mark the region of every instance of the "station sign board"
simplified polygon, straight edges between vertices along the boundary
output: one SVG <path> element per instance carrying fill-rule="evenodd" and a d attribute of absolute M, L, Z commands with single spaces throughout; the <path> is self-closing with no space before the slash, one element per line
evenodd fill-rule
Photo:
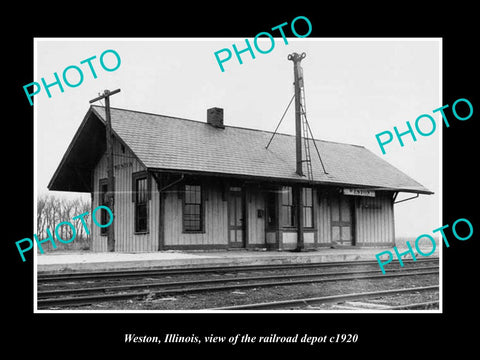
<path fill-rule="evenodd" d="M 343 194 L 346 195 L 360 196 L 371 197 L 375 197 L 375 191 L 371 190 L 360 189 L 354 188 L 344 188 L 343 190 Z"/>

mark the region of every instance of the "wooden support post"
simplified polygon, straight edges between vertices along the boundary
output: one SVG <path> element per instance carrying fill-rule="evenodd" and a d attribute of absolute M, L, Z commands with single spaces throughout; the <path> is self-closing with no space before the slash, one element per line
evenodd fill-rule
<path fill-rule="evenodd" d="M 110 104 L 109 97 L 121 91 L 118 89 L 113 91 L 105 90 L 103 95 L 91 100 L 90 103 L 92 103 L 105 98 L 106 126 L 106 139 L 107 171 L 107 205 L 112 212 L 114 217 L 115 189 L 113 155 L 113 136 L 111 123 Z M 114 223 L 108 227 L 107 238 L 107 248 L 109 252 L 115 251 L 115 240 Z"/>

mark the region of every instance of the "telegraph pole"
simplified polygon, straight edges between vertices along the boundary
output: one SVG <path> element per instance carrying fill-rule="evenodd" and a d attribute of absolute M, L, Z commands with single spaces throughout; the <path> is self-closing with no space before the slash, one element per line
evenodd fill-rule
<path fill-rule="evenodd" d="M 301 75 L 301 69 L 300 65 L 302 58 L 303 60 L 306 56 L 305 52 L 300 55 L 294 52 L 294 53 L 288 55 L 288 59 L 294 62 L 294 80 L 295 114 L 296 144 L 296 173 L 300 176 L 304 176 L 303 170 L 302 149 L 302 138 L 301 105 L 301 80 L 303 83 L 303 79 Z M 303 216 L 303 193 L 301 184 L 294 187 L 295 191 L 296 205 L 297 233 L 297 246 L 296 251 L 301 251 L 304 249 Z"/>
<path fill-rule="evenodd" d="M 91 100 L 90 99 L 90 104 L 102 99 L 105 99 L 106 125 L 106 139 L 107 171 L 107 205 L 112 212 L 112 214 L 115 214 L 114 210 L 115 186 L 114 176 L 113 153 L 113 140 L 110 110 L 110 96 L 120 92 L 120 88 L 112 91 L 105 90 L 103 95 Z M 113 224 L 107 228 L 107 247 L 109 252 L 115 251 L 115 245 L 114 224 Z"/>

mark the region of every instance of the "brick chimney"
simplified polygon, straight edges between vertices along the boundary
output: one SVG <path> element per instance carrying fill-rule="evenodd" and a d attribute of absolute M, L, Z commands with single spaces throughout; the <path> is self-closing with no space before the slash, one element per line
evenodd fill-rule
<path fill-rule="evenodd" d="M 207 109 L 207 123 L 213 126 L 214 127 L 224 129 L 223 114 L 223 110 L 224 109 L 215 107 L 213 108 Z"/>

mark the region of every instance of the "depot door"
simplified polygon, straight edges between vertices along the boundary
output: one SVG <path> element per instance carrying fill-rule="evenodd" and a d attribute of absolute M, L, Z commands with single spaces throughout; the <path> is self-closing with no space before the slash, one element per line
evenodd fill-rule
<path fill-rule="evenodd" d="M 228 194 L 228 212 L 229 234 L 229 247 L 245 247 L 245 209 L 244 192 L 241 187 L 230 187 Z"/>
<path fill-rule="evenodd" d="M 331 198 L 331 229 L 332 243 L 340 245 L 354 245 L 353 206 L 353 196 L 337 195 Z"/>

